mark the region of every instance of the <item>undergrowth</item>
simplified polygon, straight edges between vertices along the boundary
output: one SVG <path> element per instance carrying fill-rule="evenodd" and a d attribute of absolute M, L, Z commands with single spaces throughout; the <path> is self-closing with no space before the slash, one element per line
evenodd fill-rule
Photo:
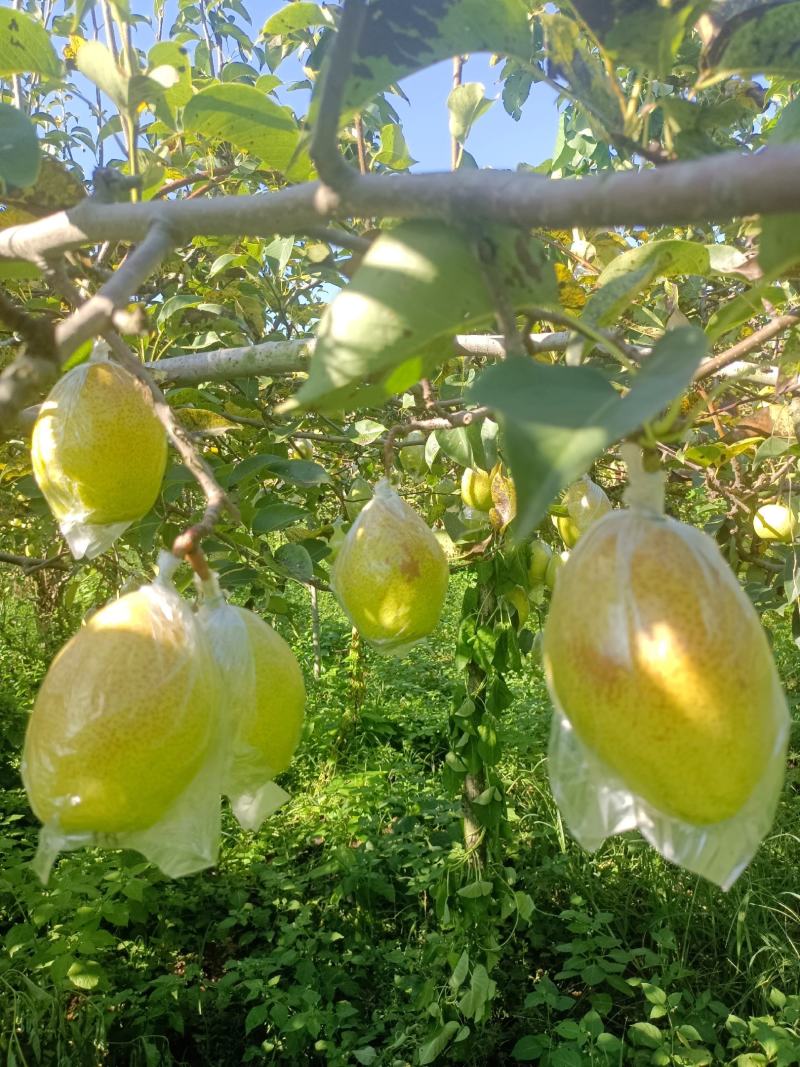
<path fill-rule="evenodd" d="M 488 874 L 497 902 L 493 930 L 469 928 L 470 874 L 461 845 L 458 802 L 442 786 L 456 619 L 463 583 L 455 581 L 444 623 L 432 640 L 400 661 L 366 655 L 365 699 L 357 719 L 348 718 L 350 633 L 330 598 L 323 598 L 323 675 L 312 680 L 310 636 L 282 625 L 303 663 L 309 691 L 306 737 L 291 770 L 280 780 L 293 799 L 256 834 L 245 834 L 226 816 L 220 866 L 193 877 L 169 882 L 135 853 L 80 852 L 62 857 L 47 888 L 38 884 L 29 867 L 37 831 L 19 783 L 18 754 L 26 712 L 62 632 L 44 631 L 22 598 L 6 595 L 0 619 L 0 939 L 0 1055 L 4 1064 L 66 1067 L 275 1064 L 543 1063 L 561 1067 L 586 1064 L 800 1064 L 800 843 L 796 832 L 800 802 L 795 743 L 776 825 L 752 865 L 727 894 L 661 860 L 636 834 L 617 838 L 590 856 L 569 839 L 549 792 L 545 763 L 550 711 L 540 671 L 531 661 L 510 681 L 516 698 L 504 721 L 502 776 L 507 785 L 513 834 L 505 843 L 503 862 Z M 781 624 L 774 630 L 778 659 L 791 699 L 800 685 L 791 635 Z M 492 966 L 487 970 L 469 958 L 477 937 Z"/>

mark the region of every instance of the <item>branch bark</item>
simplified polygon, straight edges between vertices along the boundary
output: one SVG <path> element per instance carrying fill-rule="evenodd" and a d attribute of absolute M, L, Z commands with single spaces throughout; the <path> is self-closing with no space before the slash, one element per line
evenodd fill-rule
<path fill-rule="evenodd" d="M 761 328 L 746 338 L 722 352 L 704 361 L 694 375 L 694 381 L 701 381 L 716 374 L 722 369 L 761 347 L 765 343 L 791 327 L 800 324 L 800 310 L 793 310 L 785 314 L 777 316 Z"/>
<path fill-rule="evenodd" d="M 0 257 L 39 261 L 46 255 L 108 240 L 140 241 L 155 224 L 167 225 L 176 243 L 185 243 L 197 235 L 257 236 L 297 233 L 337 216 L 452 219 L 475 218 L 527 228 L 559 229 L 582 226 L 685 224 L 693 221 L 712 222 L 750 214 L 772 215 L 800 210 L 800 185 L 795 178 L 800 166 L 800 144 L 776 146 L 755 154 L 728 153 L 639 172 L 627 171 L 576 179 L 549 179 L 531 173 L 503 171 L 467 171 L 412 175 L 355 175 L 333 200 L 329 189 L 317 182 L 288 187 L 274 193 L 245 196 L 223 196 L 200 200 L 152 201 L 136 204 L 101 204 L 88 199 L 66 212 L 0 231 Z"/>

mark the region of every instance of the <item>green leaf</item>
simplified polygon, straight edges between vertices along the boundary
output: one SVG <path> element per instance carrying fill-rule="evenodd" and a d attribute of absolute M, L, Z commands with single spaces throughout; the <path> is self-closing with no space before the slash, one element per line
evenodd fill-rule
<path fill-rule="evenodd" d="M 491 894 L 493 887 L 492 882 L 485 880 L 476 880 L 458 889 L 458 895 L 467 899 L 475 899 L 487 896 Z"/>
<path fill-rule="evenodd" d="M 393 123 L 382 126 L 380 133 L 381 148 L 374 156 L 374 161 L 395 170 L 406 170 L 416 162 L 410 154 L 401 127 Z"/>
<path fill-rule="evenodd" d="M 521 0 L 450 0 L 377 0 L 368 7 L 353 63 L 353 72 L 345 88 L 343 100 L 343 117 L 362 108 L 369 100 L 407 75 L 453 56 L 486 52 L 518 57 L 526 62 L 530 60 L 532 45 L 527 1 Z M 328 71 L 328 60 L 324 63 L 312 104 L 310 117 L 313 121 L 318 106 L 319 88 L 323 87 Z"/>
<path fill-rule="evenodd" d="M 176 409 L 175 413 L 183 427 L 190 432 L 200 432 L 205 436 L 219 436 L 229 432 L 241 430 L 241 426 L 232 422 L 219 413 L 209 410 L 189 407 Z"/>
<path fill-rule="evenodd" d="M 773 279 L 779 276 L 800 261 L 800 214 L 793 214 L 766 215 L 763 219 L 758 258 L 761 269 L 768 278 Z"/>
<path fill-rule="evenodd" d="M 485 98 L 485 86 L 477 82 L 461 83 L 452 89 L 447 99 L 447 105 L 450 113 L 449 122 L 449 128 L 451 136 L 462 144 L 466 141 L 473 124 L 490 109 L 494 101 Z"/>
<path fill-rule="evenodd" d="M 310 580 L 313 576 L 313 561 L 307 549 L 300 544 L 289 543 L 281 546 L 275 553 L 274 559 L 287 574 L 298 581 L 305 582 Z"/>
<path fill-rule="evenodd" d="M 713 343 L 730 331 L 745 323 L 751 318 L 764 312 L 763 299 L 768 300 L 774 307 L 779 307 L 787 301 L 786 293 L 779 287 L 762 283 L 743 293 L 731 300 L 720 305 L 708 321 L 705 331 L 709 339 Z"/>
<path fill-rule="evenodd" d="M 575 20 L 559 13 L 546 13 L 539 16 L 545 36 L 545 52 L 549 63 L 569 85 L 576 96 L 586 104 L 586 118 L 594 134 L 600 139 L 607 139 L 607 130 L 620 130 L 624 123 L 620 102 L 600 57 L 589 50 L 584 36 Z"/>
<path fill-rule="evenodd" d="M 459 228 L 428 220 L 403 223 L 375 239 L 349 285 L 327 307 L 320 321 L 308 379 L 284 410 L 300 407 L 335 411 L 350 405 L 364 385 L 376 385 L 387 396 L 419 380 L 421 368 L 440 363 L 450 353 L 445 337 L 490 319 L 494 308 L 473 249 L 479 247 L 487 265 L 504 285 L 510 304 L 552 304 L 558 300 L 554 272 L 540 243 L 508 228 L 493 227 L 471 236 Z M 365 406 L 363 394 L 358 400 Z"/>
<path fill-rule="evenodd" d="M 434 1062 L 449 1044 L 460 1027 L 459 1021 L 450 1020 L 441 1028 L 435 1036 L 419 1048 L 418 1055 L 418 1063 L 423 1067 Z"/>
<path fill-rule="evenodd" d="M 301 521 L 310 517 L 308 511 L 295 505 L 283 503 L 264 506 L 256 511 L 251 524 L 254 533 L 263 534 L 282 529 Z"/>
<path fill-rule="evenodd" d="M 183 119 L 186 129 L 204 136 L 213 141 L 227 141 L 257 158 L 268 168 L 285 173 L 295 153 L 299 139 L 298 127 L 289 108 L 279 105 L 251 85 L 229 83 L 211 85 L 194 95 L 185 107 Z"/>
<path fill-rule="evenodd" d="M 487 1002 L 491 998 L 494 988 L 494 984 L 489 978 L 486 968 L 481 964 L 477 964 L 472 973 L 469 990 L 462 996 L 459 1002 L 459 1010 L 467 1018 L 479 1021 L 484 1015 Z"/>
<path fill-rule="evenodd" d="M 0 77 L 21 73 L 34 73 L 56 78 L 60 76 L 62 67 L 51 41 L 51 35 L 43 24 L 28 14 L 7 7 L 0 8 Z"/>
<path fill-rule="evenodd" d="M 469 399 L 495 409 L 502 421 L 509 463 L 517 488 L 518 514 L 513 527 L 517 538 L 525 537 L 540 523 L 556 493 L 587 471 L 593 460 L 605 449 L 655 416 L 689 385 L 694 372 L 707 350 L 707 338 L 696 327 L 680 327 L 663 336 L 633 380 L 628 394 L 621 398 L 601 373 L 588 367 L 550 366 L 523 359 L 511 359 L 487 369 L 472 388 Z"/>
<path fill-rule="evenodd" d="M 695 0 L 665 4 L 662 0 L 572 0 L 572 5 L 580 14 L 610 56 L 627 66 L 638 68 L 663 76 L 669 74 L 681 43 L 697 14 L 709 5 Z"/>
<path fill-rule="evenodd" d="M 69 968 L 67 976 L 74 986 L 80 989 L 89 990 L 96 988 L 105 976 L 103 969 L 98 962 L 88 960 L 76 960 Z"/>
<path fill-rule="evenodd" d="M 313 26 L 326 26 L 330 24 L 332 18 L 325 13 L 322 7 L 316 3 L 304 2 L 296 2 L 287 5 L 268 19 L 262 30 L 262 37 L 284 35 L 307 29 Z"/>
<path fill-rule="evenodd" d="M 433 435 L 442 452 L 461 466 L 467 468 L 475 465 L 470 437 L 465 427 L 456 427 L 451 429 L 436 430 Z"/>
<path fill-rule="evenodd" d="M 639 1022 L 631 1025 L 628 1031 L 634 1044 L 652 1049 L 659 1048 L 663 1043 L 663 1034 L 655 1025 L 645 1022 Z"/>
<path fill-rule="evenodd" d="M 511 1052 L 512 1059 L 519 1062 L 531 1062 L 539 1059 L 547 1049 L 549 1042 L 538 1035 L 525 1035 L 516 1042 Z"/>
<path fill-rule="evenodd" d="M 153 45 L 148 54 L 148 76 L 164 86 L 163 98 L 171 109 L 183 107 L 191 100 L 193 94 L 191 72 L 191 60 L 185 47 L 173 41 L 164 41 Z M 165 76 L 169 70 L 174 71 L 174 77 L 168 80 Z"/>
<path fill-rule="evenodd" d="M 288 460 L 281 457 L 275 457 L 269 464 L 270 469 L 279 477 L 288 483 L 306 487 L 316 486 L 330 483 L 331 479 L 326 470 L 320 465 L 312 461 L 304 460 Z"/>
<path fill-rule="evenodd" d="M 676 239 L 666 239 L 643 244 L 619 255 L 605 268 L 598 278 L 596 288 L 584 308 L 582 319 L 596 326 L 608 325 L 617 320 L 639 293 L 657 277 L 671 277 L 679 275 L 706 275 L 710 269 L 709 253 L 707 247 L 698 243 Z"/>
<path fill-rule="evenodd" d="M 800 40 L 800 2 L 767 5 L 759 4 L 743 12 L 726 24 L 708 45 L 703 56 L 700 86 L 705 87 L 734 74 L 777 76 L 795 79 L 800 78 L 800 54 L 796 43 Z"/>
<path fill-rule="evenodd" d="M 449 984 L 455 992 L 460 988 L 467 976 L 469 968 L 469 955 L 468 950 L 464 949 L 457 963 L 449 980 Z"/>
<path fill-rule="evenodd" d="M 78 48 L 75 60 L 76 68 L 103 92 L 107 95 L 121 113 L 128 111 L 128 101 L 129 80 L 117 64 L 108 48 L 98 41 L 83 41 Z"/>
<path fill-rule="evenodd" d="M 25 114 L 8 104 L 0 103 L 0 184 L 3 188 L 32 186 L 38 177 L 41 160 L 41 151 L 35 128 Z"/>

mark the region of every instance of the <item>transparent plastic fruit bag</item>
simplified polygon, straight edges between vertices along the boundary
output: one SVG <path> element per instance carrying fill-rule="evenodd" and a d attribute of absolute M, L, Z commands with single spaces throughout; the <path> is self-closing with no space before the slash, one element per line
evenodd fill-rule
<path fill-rule="evenodd" d="M 355 519 L 336 557 L 331 574 L 331 585 L 344 611 L 365 640 L 379 652 L 400 656 L 434 630 L 440 617 L 447 591 L 449 567 L 446 557 L 433 532 L 419 515 L 402 500 L 384 478 L 377 484 L 374 494 Z"/>
<path fill-rule="evenodd" d="M 252 611 L 225 602 L 215 574 L 211 573 L 208 578 L 198 582 L 201 594 L 200 621 L 208 636 L 223 675 L 226 693 L 225 718 L 226 749 L 222 791 L 229 797 L 234 814 L 245 829 L 254 830 L 273 812 L 288 799 L 288 794 L 272 779 L 287 768 L 300 738 L 304 716 L 305 690 L 301 671 L 293 652 L 281 636 Z"/>
<path fill-rule="evenodd" d="M 158 496 L 166 464 L 167 448 L 166 433 L 145 390 L 127 370 L 108 359 L 108 345 L 97 341 L 89 360 L 67 371 L 55 385 L 42 405 L 33 430 L 31 453 L 34 476 L 75 558 L 92 558 L 107 550 L 126 529 L 150 510 Z"/>
<path fill-rule="evenodd" d="M 608 836 L 637 828 L 662 856 L 728 889 L 749 862 L 772 824 L 784 774 L 790 715 L 761 622 L 715 542 L 703 532 L 663 514 L 663 474 L 643 471 L 638 448 L 624 446 L 630 479 L 625 510 L 613 511 L 592 525 L 580 540 L 559 575 L 543 636 L 543 657 L 546 678 L 555 709 L 549 747 L 549 771 L 553 792 L 570 832 L 586 849 L 595 850 Z"/>
<path fill-rule="evenodd" d="M 32 808 L 43 823 L 34 868 L 45 882 L 58 852 L 88 846 L 135 849 L 173 878 L 213 865 L 219 850 L 220 789 L 223 766 L 220 728 L 222 692 L 220 673 L 205 635 L 189 605 L 178 594 L 170 579 L 179 562 L 170 553 L 162 552 L 156 580 L 98 610 L 57 654 L 40 688 L 27 729 L 21 772 Z"/>

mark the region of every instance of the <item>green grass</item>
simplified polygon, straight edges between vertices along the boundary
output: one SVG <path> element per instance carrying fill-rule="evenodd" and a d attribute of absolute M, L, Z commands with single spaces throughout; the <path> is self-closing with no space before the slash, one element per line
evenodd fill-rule
<path fill-rule="evenodd" d="M 797 771 L 790 770 L 775 827 L 751 866 L 728 894 L 662 861 L 636 834 L 614 839 L 592 857 L 570 840 L 548 790 L 546 760 L 549 706 L 540 671 L 530 663 L 511 680 L 516 702 L 504 715 L 501 773 L 508 791 L 512 831 L 487 878 L 493 883 L 489 900 L 467 900 L 457 892 L 474 877 L 460 846 L 459 802 L 441 786 L 453 673 L 452 652 L 462 580 L 457 580 L 437 637 L 399 661 L 366 654 L 366 691 L 360 715 L 341 744 L 342 720 L 349 708 L 348 627 L 329 597 L 323 598 L 323 676 L 314 683 L 304 603 L 296 604 L 297 634 L 282 626 L 301 658 L 309 689 L 307 732 L 301 750 L 282 782 L 293 798 L 255 836 L 243 833 L 226 817 L 221 861 L 215 870 L 171 883 L 134 853 L 87 851 L 63 856 L 47 889 L 37 883 L 28 866 L 37 831 L 14 771 L 20 725 L 60 633 L 43 633 L 22 601 L 7 596 L 0 632 L 0 706 L 6 739 L 0 748 L 0 938 L 0 1064 L 88 1065 L 391 1064 L 429 1063 L 441 1044 L 440 1062 L 573 1064 L 800 1063 L 800 911 Z M 779 666 L 794 697 L 797 652 L 786 627 L 774 632 Z M 465 952 L 468 961 L 459 986 L 458 964 Z"/>

